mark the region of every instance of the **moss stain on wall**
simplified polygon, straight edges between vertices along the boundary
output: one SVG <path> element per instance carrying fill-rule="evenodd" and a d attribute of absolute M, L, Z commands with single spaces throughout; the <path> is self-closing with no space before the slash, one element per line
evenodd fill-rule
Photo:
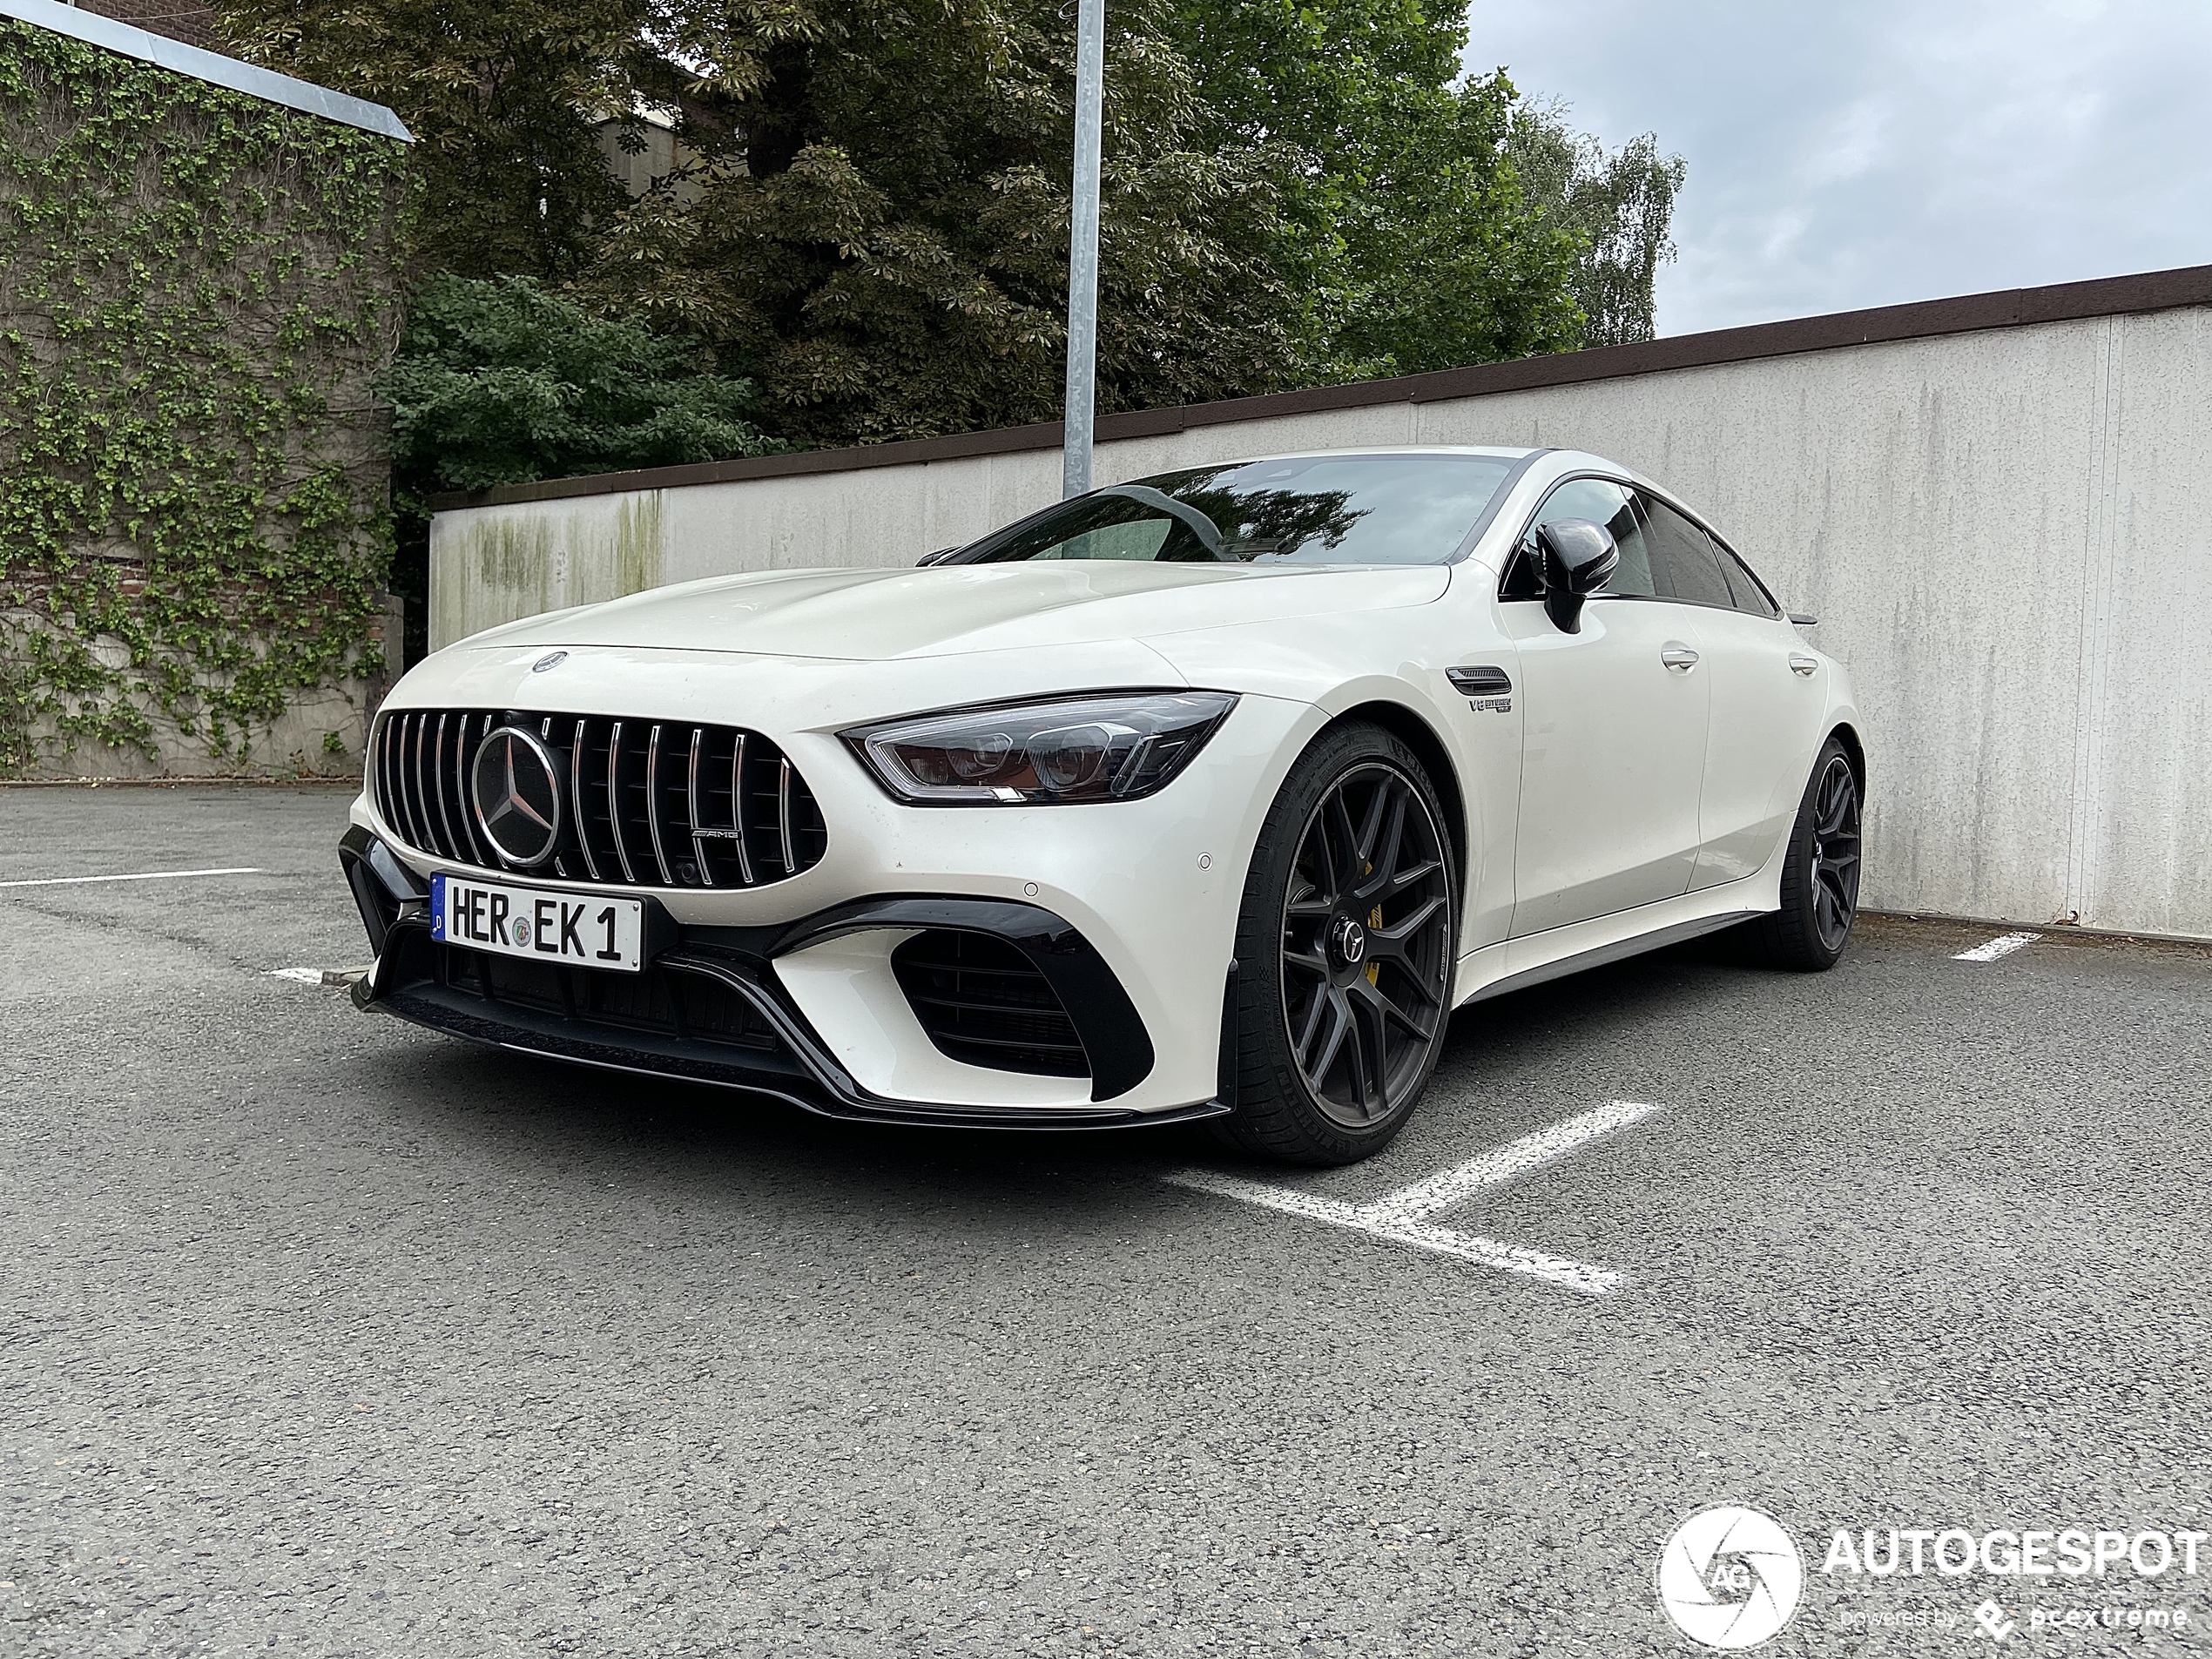
<path fill-rule="evenodd" d="M 626 596 L 661 585 L 664 566 L 663 495 L 655 490 L 624 498 L 614 524 L 615 594 L 610 597 Z"/>

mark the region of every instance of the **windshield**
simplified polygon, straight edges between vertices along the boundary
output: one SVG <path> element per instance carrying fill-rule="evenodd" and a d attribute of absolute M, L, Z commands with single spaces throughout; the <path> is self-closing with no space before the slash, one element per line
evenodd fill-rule
<path fill-rule="evenodd" d="M 1454 554 L 1516 463 L 1513 458 L 1481 455 L 1369 454 L 1286 458 L 1164 474 L 1081 496 L 974 545 L 959 563 L 1110 559 L 1147 562 L 1249 562 L 1394 565 L 1442 563 Z"/>

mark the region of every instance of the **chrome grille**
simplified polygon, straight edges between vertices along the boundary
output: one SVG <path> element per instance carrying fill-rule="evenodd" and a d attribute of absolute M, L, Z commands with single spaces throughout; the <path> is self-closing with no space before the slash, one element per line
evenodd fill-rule
<path fill-rule="evenodd" d="M 572 880 L 681 888 L 754 887 L 786 879 L 817 864 L 826 848 L 826 833 L 817 801 L 803 778 L 773 742 L 741 728 L 603 717 L 480 710 L 401 710 L 380 716 L 368 762 L 374 799 L 381 819 L 409 847 L 448 860 L 495 871 L 510 870 L 480 831 L 469 796 L 469 766 L 485 736 L 505 725 L 530 730 L 554 752 L 563 783 L 561 824 L 553 857 L 535 870 Z"/>

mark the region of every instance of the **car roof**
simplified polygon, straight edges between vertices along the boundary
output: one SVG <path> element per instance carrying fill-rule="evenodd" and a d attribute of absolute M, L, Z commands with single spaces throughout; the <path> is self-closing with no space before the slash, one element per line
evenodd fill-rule
<path fill-rule="evenodd" d="M 1599 472 L 1633 484 L 1648 486 L 1681 504 L 1673 493 L 1629 466 L 1593 452 L 1548 446 L 1403 444 L 1379 444 L 1274 452 L 1205 462 L 1189 462 L 1140 475 L 1152 477 L 1209 469 L 1253 466 L 1275 462 L 1386 455 L 1486 457 L 1522 463 L 1516 470 L 1515 481 L 1542 462 L 1542 475 L 1552 478 L 1582 471 Z"/>
<path fill-rule="evenodd" d="M 1281 451 L 1225 458 L 1217 461 L 1185 462 L 1160 471 L 1185 471 L 1210 466 L 1240 466 L 1261 464 L 1271 462 L 1379 455 L 1420 455 L 1480 456 L 1519 461 L 1545 452 L 1541 447 L 1426 444 L 1420 443 L 1381 443 L 1376 444 Z"/>
<path fill-rule="evenodd" d="M 1275 462 L 1386 455 L 1486 457 L 1520 462 L 1546 462 L 1548 472 L 1602 471 L 1630 482 L 1649 486 L 1671 497 L 1672 493 L 1626 464 L 1593 452 L 1553 446 L 1453 445 L 1426 443 L 1385 443 L 1272 452 L 1206 461 L 1187 462 L 1141 475 L 1150 476 L 1213 468 L 1243 467 Z"/>

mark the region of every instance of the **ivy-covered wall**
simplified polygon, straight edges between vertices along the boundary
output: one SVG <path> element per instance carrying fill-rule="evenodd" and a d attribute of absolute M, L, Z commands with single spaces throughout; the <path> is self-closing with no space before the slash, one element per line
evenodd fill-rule
<path fill-rule="evenodd" d="M 0 17 L 0 777 L 356 770 L 368 702 L 386 672 L 381 637 L 391 543 L 385 416 L 372 389 L 398 337 L 399 247 L 410 196 L 406 145 Z"/>

